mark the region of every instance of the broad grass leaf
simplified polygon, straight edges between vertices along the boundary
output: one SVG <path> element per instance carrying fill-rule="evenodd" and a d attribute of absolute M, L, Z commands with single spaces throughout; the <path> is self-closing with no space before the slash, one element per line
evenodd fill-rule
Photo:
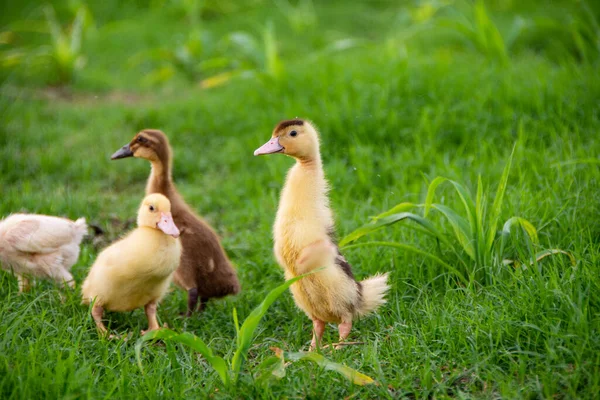
<path fill-rule="evenodd" d="M 444 182 L 448 179 L 444 177 L 436 177 L 430 184 L 426 195 L 426 199 L 424 205 L 424 217 L 427 217 L 432 205 L 436 190 L 439 185 Z"/>
<path fill-rule="evenodd" d="M 275 353 L 275 355 L 267 358 L 260 363 L 257 368 L 258 375 L 256 380 L 258 384 L 268 381 L 272 377 L 280 379 L 286 376 L 285 367 L 284 352 L 280 348 L 274 347 L 270 347 Z"/>
<path fill-rule="evenodd" d="M 80 7 L 77 13 L 72 26 L 70 36 L 70 48 L 71 52 L 75 54 L 79 52 L 81 48 L 81 44 L 85 19 L 85 7 Z"/>
<path fill-rule="evenodd" d="M 373 379 L 345 365 L 333 362 L 329 360 L 320 354 L 313 352 L 286 352 L 285 355 L 286 359 L 293 361 L 300 361 L 304 360 L 313 362 L 326 370 L 334 371 L 340 374 L 356 384 L 361 386 L 376 383 Z"/>
<path fill-rule="evenodd" d="M 584 164 L 600 164 L 600 159 L 596 158 L 587 158 L 583 159 L 575 159 L 551 164 L 551 167 L 556 168 L 554 167 L 571 165 Z"/>
<path fill-rule="evenodd" d="M 479 49 L 480 47 L 478 36 L 475 30 L 468 23 L 448 18 L 440 18 L 438 21 L 438 26 L 444 27 L 454 31 L 462 35 L 473 46 Z"/>
<path fill-rule="evenodd" d="M 474 235 L 477 230 L 476 219 L 476 209 L 472 197 L 470 193 L 464 186 L 457 182 L 452 180 L 448 181 L 453 185 L 459 196 L 462 202 L 464 207 L 467 214 L 467 219 L 469 222 L 472 234 Z"/>
<path fill-rule="evenodd" d="M 476 199 L 475 202 L 475 215 L 476 229 L 474 237 L 474 244 L 476 247 L 476 253 L 480 258 L 478 261 L 481 266 L 485 263 L 484 258 L 488 253 L 483 250 L 486 248 L 486 243 L 484 235 L 484 230 L 483 221 L 485 214 L 485 196 L 483 192 L 483 186 L 481 178 L 480 174 L 478 178 Z"/>
<path fill-rule="evenodd" d="M 233 316 L 234 326 L 236 330 L 236 337 L 239 337 L 239 332 L 240 328 L 239 323 L 236 307 L 233 307 L 232 314 Z"/>
<path fill-rule="evenodd" d="M 251 346 L 255 331 L 260 321 L 267 312 L 269 308 L 281 294 L 287 290 L 292 284 L 305 277 L 321 270 L 317 269 L 303 275 L 298 276 L 287 281 L 269 292 L 261 304 L 254 309 L 246 319 L 240 328 L 238 333 L 238 337 L 237 341 L 238 347 L 232 359 L 232 368 L 234 375 L 234 379 L 236 379 L 250 347 Z"/>
<path fill-rule="evenodd" d="M 450 245 L 445 237 L 439 233 L 433 224 L 428 220 L 418 215 L 412 213 L 404 212 L 403 213 L 393 214 L 369 223 L 357 229 L 346 236 L 340 241 L 339 246 L 342 247 L 368 234 L 387 226 L 403 220 L 408 219 L 415 221 L 443 242 Z"/>
<path fill-rule="evenodd" d="M 430 183 L 424 204 L 425 210 L 424 215 L 426 218 L 432 205 L 436 190 L 438 186 L 445 182 L 449 182 L 453 185 L 459 196 L 464 206 L 472 232 L 476 232 L 475 207 L 472 198 L 468 190 L 463 186 L 457 182 L 443 177 L 437 177 Z"/>
<path fill-rule="evenodd" d="M 372 220 L 375 221 L 388 216 L 398 213 L 407 211 L 419 206 L 419 205 L 409 202 L 404 202 L 398 204 L 387 211 L 384 212 L 374 217 L 372 217 Z"/>
<path fill-rule="evenodd" d="M 55 47 L 57 43 L 65 41 L 65 38 L 60 25 L 56 17 L 54 9 L 51 5 L 46 5 L 43 9 L 48 27 Z"/>
<path fill-rule="evenodd" d="M 488 56 L 492 56 L 496 58 L 500 61 L 506 63 L 508 60 L 505 43 L 497 27 L 489 16 L 483 0 L 478 0 L 474 6 L 475 17 L 483 43 Z"/>
<path fill-rule="evenodd" d="M 176 75 L 176 71 L 171 65 L 166 65 L 159 68 L 154 69 L 149 73 L 144 76 L 142 80 L 143 85 L 147 85 L 151 86 L 155 85 L 162 84 L 170 80 Z"/>
<path fill-rule="evenodd" d="M 488 235 L 486 243 L 486 250 L 490 252 L 496 235 L 496 231 L 501 211 L 503 200 L 507 185 L 509 175 L 516 146 L 515 144 L 503 171 L 501 178 L 492 207 L 490 211 L 490 216 L 488 229 Z M 522 130 L 522 120 L 518 129 Z"/>
<path fill-rule="evenodd" d="M 528 221 L 523 218 L 515 216 L 506 221 L 503 227 L 502 234 L 504 236 L 510 235 L 512 226 L 517 225 L 521 227 L 527 234 L 532 242 L 537 245 L 539 242 L 537 231 L 535 227 Z"/>
<path fill-rule="evenodd" d="M 221 86 L 227 83 L 238 75 L 238 71 L 227 71 L 225 72 L 219 73 L 210 77 L 204 79 L 200 81 L 200 87 L 203 89 L 208 89 L 216 87 Z"/>
<path fill-rule="evenodd" d="M 269 21 L 263 30 L 264 63 L 265 63 L 264 67 L 269 75 L 276 78 L 280 77 L 283 69 L 282 63 L 278 53 L 275 35 L 275 28 L 271 20 Z"/>
<path fill-rule="evenodd" d="M 475 240 L 473 236 L 473 232 L 471 232 L 467 221 L 462 217 L 458 215 L 455 211 L 448 207 L 440 204 L 433 204 L 433 207 L 444 215 L 451 225 L 458 241 L 463 249 L 471 259 L 475 260 L 475 250 L 473 244 Z"/>
<path fill-rule="evenodd" d="M 135 348 L 136 357 L 138 365 L 142 371 L 141 352 L 142 345 L 147 341 L 160 339 L 169 342 L 179 343 L 188 346 L 202 355 L 217 372 L 225 385 L 228 385 L 230 381 L 227 364 L 223 358 L 214 355 L 211 349 L 198 337 L 188 332 L 178 333 L 168 329 L 161 329 L 149 332 L 140 338 L 137 342 Z"/>
<path fill-rule="evenodd" d="M 274 377 L 278 379 L 285 377 L 285 364 L 282 359 L 276 356 L 271 356 L 267 358 L 256 367 L 257 372 L 256 379 L 256 383 L 260 384 L 265 382 Z"/>
<path fill-rule="evenodd" d="M 363 242 L 355 244 L 351 244 L 343 247 L 343 249 L 349 249 L 361 247 L 374 246 L 378 246 L 399 248 L 408 251 L 418 254 L 422 256 L 430 259 L 441 265 L 457 276 L 464 284 L 468 284 L 468 280 L 464 276 L 459 270 L 432 254 L 424 251 L 413 246 L 408 245 L 400 243 L 393 242 L 379 241 L 372 241 L 370 242 Z"/>

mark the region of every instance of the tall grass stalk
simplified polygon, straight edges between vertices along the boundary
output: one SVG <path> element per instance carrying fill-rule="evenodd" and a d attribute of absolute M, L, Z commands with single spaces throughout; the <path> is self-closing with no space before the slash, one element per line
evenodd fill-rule
<path fill-rule="evenodd" d="M 470 16 L 466 16 L 462 15 L 461 18 L 441 18 L 439 21 L 440 26 L 448 28 L 461 35 L 463 39 L 469 43 L 487 57 L 497 61 L 504 65 L 509 64 L 509 59 L 506 44 L 497 26 L 491 18 L 483 0 L 477 0 L 471 5 Z"/>
<path fill-rule="evenodd" d="M 512 226 L 519 226 L 527 236 L 526 243 L 531 263 L 553 254 L 569 254 L 559 249 L 544 250 L 536 254 L 540 246 L 536 228 L 528 221 L 521 217 L 512 217 L 505 222 L 498 245 L 498 226 L 516 145 L 512 150 L 502 173 L 491 208 L 487 206 L 487 197 L 480 175 L 478 178 L 475 198 L 465 186 L 456 181 L 443 177 L 437 177 L 430 182 L 424 204 L 402 203 L 377 216 L 369 223 L 353 231 L 340 241 L 340 246 L 347 249 L 364 246 L 381 246 L 392 247 L 415 253 L 428 259 L 443 267 L 464 284 L 481 283 L 489 283 L 501 273 L 503 267 L 507 265 L 503 257 L 507 239 Z M 462 268 L 452 267 L 452 261 L 444 260 L 437 256 L 408 244 L 385 241 L 379 241 L 351 244 L 361 237 L 401 221 L 412 221 L 419 225 L 419 231 L 432 236 L 454 253 Z M 449 184 L 454 190 L 462 204 L 463 214 L 444 204 L 434 203 L 438 188 L 444 184 Z M 453 237 L 439 229 L 430 217 L 434 210 L 448 222 L 453 232 Z M 423 216 L 406 211 L 415 208 L 423 209 Z"/>
<path fill-rule="evenodd" d="M 51 36 L 52 40 L 49 55 L 51 62 L 55 69 L 57 74 L 57 83 L 62 84 L 70 83 L 75 77 L 76 72 L 85 66 L 85 59 L 82 53 L 82 41 L 84 32 L 87 9 L 84 6 L 79 8 L 71 25 L 70 29 L 64 31 L 57 18 L 53 7 L 49 5 L 44 7 L 44 13 Z"/>

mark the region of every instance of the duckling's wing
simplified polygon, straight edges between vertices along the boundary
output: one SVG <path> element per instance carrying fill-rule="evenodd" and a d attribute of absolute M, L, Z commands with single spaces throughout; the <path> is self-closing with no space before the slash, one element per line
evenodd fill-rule
<path fill-rule="evenodd" d="M 12 247 L 18 251 L 26 253 L 40 253 L 42 254 L 51 253 L 57 250 L 61 247 L 70 243 L 74 237 L 74 230 L 70 221 L 58 219 L 29 219 L 23 220 L 9 228 L 5 235 L 5 239 Z"/>
<path fill-rule="evenodd" d="M 352 266 L 349 263 L 341 253 L 339 249 L 340 248 L 336 246 L 337 251 L 337 255 L 335 259 L 335 264 L 349 277 L 354 280 L 355 280 L 352 270 Z"/>
<path fill-rule="evenodd" d="M 337 255 L 335 259 L 335 264 L 349 277 L 354 280 L 355 280 L 352 270 L 352 267 L 341 253 L 341 252 L 337 244 L 337 236 L 335 230 L 333 226 L 332 226 L 327 229 L 328 236 L 331 242 L 336 248 Z"/>

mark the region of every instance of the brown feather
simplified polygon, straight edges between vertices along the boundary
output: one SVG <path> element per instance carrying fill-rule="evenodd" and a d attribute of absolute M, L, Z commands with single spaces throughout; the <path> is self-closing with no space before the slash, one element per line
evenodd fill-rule
<path fill-rule="evenodd" d="M 275 133 L 290 126 L 302 126 L 304 125 L 304 121 L 300 119 L 293 119 L 291 120 L 286 120 L 282 121 L 275 127 L 274 131 Z"/>
<path fill-rule="evenodd" d="M 175 274 L 174 280 L 178 285 L 187 290 L 197 287 L 197 296 L 205 301 L 210 298 L 218 298 L 238 293 L 240 289 L 240 284 L 235 270 L 225 252 L 216 233 L 202 218 L 198 216 L 184 200 L 175 187 L 171 176 L 172 154 L 168 139 L 164 133 L 158 130 L 143 130 L 132 140 L 132 144 L 136 141 L 137 136 L 142 135 L 148 140 L 143 145 L 154 150 L 157 159 L 152 161 L 152 172 L 147 183 L 146 194 L 159 193 L 164 195 L 170 200 L 174 222 L 181 232 L 182 253 L 180 266 Z"/>

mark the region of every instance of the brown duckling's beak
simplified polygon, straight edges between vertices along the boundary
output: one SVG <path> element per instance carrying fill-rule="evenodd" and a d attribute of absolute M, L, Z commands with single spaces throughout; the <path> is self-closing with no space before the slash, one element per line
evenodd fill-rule
<path fill-rule="evenodd" d="M 259 148 L 255 150 L 254 154 L 255 156 L 262 155 L 270 154 L 274 153 L 283 152 L 284 148 L 284 147 L 280 145 L 278 137 L 274 137 L 266 143 Z"/>
<path fill-rule="evenodd" d="M 129 143 L 117 151 L 111 156 L 111 160 L 114 160 L 133 156 L 133 152 L 131 151 Z"/>

